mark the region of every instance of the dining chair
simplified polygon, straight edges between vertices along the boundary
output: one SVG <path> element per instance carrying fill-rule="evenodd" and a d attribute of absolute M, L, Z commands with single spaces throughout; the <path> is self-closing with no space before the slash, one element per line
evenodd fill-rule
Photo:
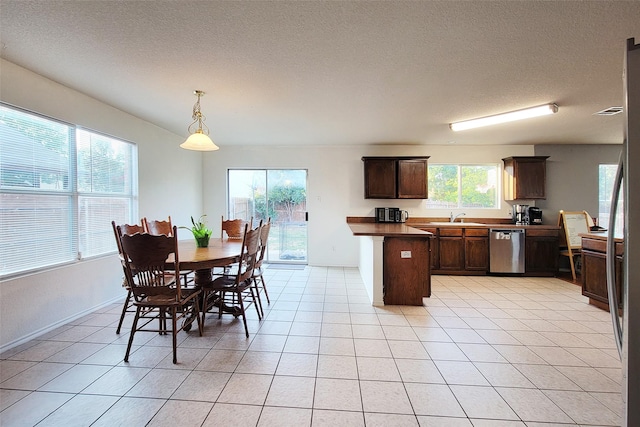
<path fill-rule="evenodd" d="M 254 303 L 259 317 L 261 316 L 252 284 L 252 277 L 258 255 L 260 232 L 259 228 L 252 229 L 245 223 L 240 257 L 233 273 L 226 273 L 217 277 L 209 283 L 202 285 L 203 298 L 202 323 L 204 325 L 205 314 L 214 307 L 218 307 L 218 319 L 222 316 L 223 312 L 229 312 L 235 317 L 242 316 L 246 337 L 249 337 L 244 300 L 250 298 L 249 304 Z"/>
<path fill-rule="evenodd" d="M 173 228 L 171 217 L 169 215 L 167 220 L 149 220 L 145 217 L 142 218 L 142 222 L 146 232 L 153 235 L 162 235 L 173 236 Z M 181 271 L 180 273 L 182 274 L 186 284 L 193 281 L 193 271 Z"/>
<path fill-rule="evenodd" d="M 267 246 L 268 238 L 271 226 L 271 218 L 268 218 L 267 222 L 263 224 L 261 223 L 260 227 L 259 254 L 252 276 L 253 285 L 255 290 L 262 316 L 263 318 L 264 313 L 260 296 L 260 288 L 264 291 L 268 304 L 271 304 L 263 275 L 263 264 Z"/>
<path fill-rule="evenodd" d="M 118 227 L 119 227 L 121 233 L 129 235 L 137 233 L 144 233 L 144 225 L 132 224 L 126 224 L 116 225 L 115 221 L 111 222 L 121 263 L 124 271 L 125 267 L 122 254 L 121 235 L 119 234 Z M 120 333 L 123 322 L 127 312 L 136 312 L 133 310 L 132 297 L 132 292 L 126 279 L 126 271 L 122 285 L 127 291 L 127 295 L 123 305 L 121 314 L 116 331 L 116 335 Z"/>
<path fill-rule="evenodd" d="M 246 223 L 243 219 L 233 219 L 225 220 L 223 215 L 221 221 L 221 238 L 224 238 L 226 232 L 227 239 L 234 240 L 240 240 L 244 238 L 243 230 Z"/>
<path fill-rule="evenodd" d="M 155 235 L 171 235 L 173 227 L 170 215 L 167 220 L 149 220 L 145 217 L 142 219 L 144 227 L 147 233 Z"/>
<path fill-rule="evenodd" d="M 127 363 L 136 332 L 154 332 L 162 334 L 167 333 L 167 314 L 170 314 L 173 352 L 173 363 L 177 364 L 177 334 L 196 319 L 200 336 L 202 336 L 203 330 L 200 314 L 199 298 L 201 291 L 197 289 L 184 287 L 181 280 L 178 249 L 177 230 L 174 225 L 171 236 L 140 233 L 125 236 L 120 232 L 126 276 L 134 298 L 133 302 L 136 311 L 124 359 Z M 174 269 L 171 273 L 166 270 L 167 261 L 173 261 Z M 157 329 L 147 326 L 159 318 L 159 325 Z M 178 320 L 183 320 L 182 325 L 178 326 Z"/>

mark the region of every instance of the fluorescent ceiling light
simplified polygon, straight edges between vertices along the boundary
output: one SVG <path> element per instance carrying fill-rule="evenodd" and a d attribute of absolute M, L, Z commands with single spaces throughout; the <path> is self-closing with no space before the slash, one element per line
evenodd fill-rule
<path fill-rule="evenodd" d="M 559 107 L 555 104 L 545 104 L 545 105 L 514 111 L 486 117 L 453 123 L 450 124 L 450 128 L 454 131 L 459 131 L 486 126 L 535 117 L 557 113 Z"/>

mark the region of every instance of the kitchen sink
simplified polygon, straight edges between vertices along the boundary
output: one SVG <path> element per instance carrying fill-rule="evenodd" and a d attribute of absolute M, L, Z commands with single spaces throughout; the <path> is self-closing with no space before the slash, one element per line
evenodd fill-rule
<path fill-rule="evenodd" d="M 482 226 L 486 225 L 486 224 L 474 222 L 431 222 L 427 224 L 438 226 Z"/>

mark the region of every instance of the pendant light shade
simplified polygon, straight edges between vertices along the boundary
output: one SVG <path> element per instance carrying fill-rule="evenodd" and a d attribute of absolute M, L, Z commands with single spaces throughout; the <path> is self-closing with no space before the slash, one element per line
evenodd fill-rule
<path fill-rule="evenodd" d="M 181 148 L 198 151 L 214 151 L 220 149 L 211 139 L 208 135 L 209 131 L 208 127 L 204 124 L 205 118 L 200 109 L 200 98 L 205 95 L 203 91 L 195 90 L 194 93 L 197 97 L 197 101 L 193 108 L 193 112 L 192 117 L 194 121 L 188 128 L 190 135 L 185 142 L 180 145 Z"/>

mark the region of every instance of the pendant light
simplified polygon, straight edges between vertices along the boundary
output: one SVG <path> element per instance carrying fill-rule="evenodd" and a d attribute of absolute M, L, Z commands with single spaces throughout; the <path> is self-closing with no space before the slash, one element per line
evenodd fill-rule
<path fill-rule="evenodd" d="M 196 89 L 193 94 L 197 96 L 197 100 L 193 108 L 192 119 L 195 121 L 189 125 L 188 130 L 190 135 L 185 142 L 180 145 L 181 148 L 199 151 L 214 151 L 219 149 L 208 135 L 209 133 L 209 128 L 204 124 L 205 118 L 200 109 L 200 98 L 206 93 Z M 196 124 L 198 128 L 194 128 Z"/>

